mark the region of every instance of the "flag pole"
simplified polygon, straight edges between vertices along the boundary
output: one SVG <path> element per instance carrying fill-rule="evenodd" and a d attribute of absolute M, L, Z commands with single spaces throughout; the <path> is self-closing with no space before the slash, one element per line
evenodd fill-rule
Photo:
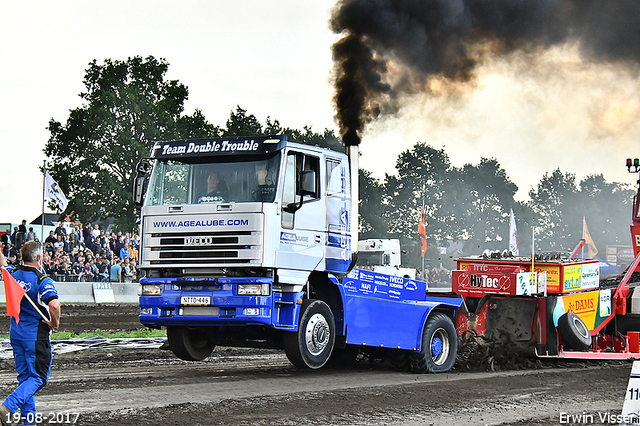
<path fill-rule="evenodd" d="M 419 220 L 423 221 L 424 219 L 425 196 L 426 189 L 425 186 L 426 186 L 424 180 L 423 183 L 422 200 L 421 219 Z M 425 260 L 426 250 L 425 253 L 422 253 L 422 277 L 421 277 L 424 282 L 428 282 L 425 273 Z M 426 242 L 426 228 L 424 237 L 425 239 L 425 244 Z"/>
<path fill-rule="evenodd" d="M 43 192 L 42 205 L 41 226 L 41 236 L 40 240 L 41 244 L 44 244 L 44 227 L 45 207 L 46 185 L 46 180 L 45 176 L 46 170 L 46 160 L 43 160 Z"/>
<path fill-rule="evenodd" d="M 582 235 L 582 239 L 585 239 L 586 242 L 585 235 L 585 230 L 586 220 L 585 216 L 583 216 L 583 220 Z M 581 258 L 584 259 L 584 244 L 581 249 Z"/>
<path fill-rule="evenodd" d="M 40 315 L 43 320 L 48 322 L 49 321 L 52 319 L 45 317 L 45 316 L 42 312 L 36 305 L 34 301 L 25 293 L 24 296 L 30 303 L 34 308 Z"/>

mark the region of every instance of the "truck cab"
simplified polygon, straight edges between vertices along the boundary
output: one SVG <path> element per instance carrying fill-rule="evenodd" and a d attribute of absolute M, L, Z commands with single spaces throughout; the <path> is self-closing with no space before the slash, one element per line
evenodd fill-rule
<path fill-rule="evenodd" d="M 408 278 L 357 272 L 352 261 L 352 239 L 357 237 L 352 217 L 354 183 L 352 166 L 346 154 L 288 141 L 286 135 L 164 141 L 156 142 L 149 157 L 139 161 L 134 187 L 134 201 L 141 206 L 141 230 L 140 267 L 146 276 L 140 282 L 140 322 L 151 328 L 166 327 L 168 343 L 175 355 L 182 359 L 195 361 L 205 359 L 216 345 L 283 348 L 293 365 L 314 369 L 322 367 L 333 353 L 351 344 L 390 347 L 419 353 L 420 364 L 444 371 L 455 361 L 455 328 L 447 322 L 445 354 L 440 350 L 432 357 L 423 347 L 423 329 L 432 309 L 442 307 L 436 319 L 451 318 L 461 303 L 460 299 L 427 300 L 426 285 Z M 385 312 L 398 318 L 381 326 L 375 318 Z M 441 328 L 429 327 L 433 331 L 442 334 Z M 426 358 L 440 360 L 426 364 Z"/>

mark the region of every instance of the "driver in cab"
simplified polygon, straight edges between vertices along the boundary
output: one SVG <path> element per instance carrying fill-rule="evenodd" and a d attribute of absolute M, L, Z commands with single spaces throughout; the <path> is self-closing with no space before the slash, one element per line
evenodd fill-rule
<path fill-rule="evenodd" d="M 226 202 L 228 195 L 228 190 L 225 182 L 219 178 L 217 172 L 211 171 L 208 175 L 206 183 L 206 192 L 198 198 L 197 203 L 201 203 Z"/>

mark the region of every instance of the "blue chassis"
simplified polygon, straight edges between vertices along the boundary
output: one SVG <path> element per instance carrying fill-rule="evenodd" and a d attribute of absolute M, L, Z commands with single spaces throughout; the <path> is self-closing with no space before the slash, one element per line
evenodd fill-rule
<path fill-rule="evenodd" d="M 232 277 L 187 279 L 173 278 L 154 279 L 146 278 L 141 280 L 141 284 L 159 284 L 164 288 L 160 296 L 140 296 L 140 322 L 147 326 L 261 326 L 290 331 L 297 331 L 299 314 L 304 293 L 272 293 L 267 296 L 246 296 L 237 294 L 237 285 L 247 283 L 268 284 L 272 289 L 272 278 Z M 344 308 L 344 320 L 342 324 L 342 332 L 348 344 L 401 349 L 416 351 L 421 351 L 423 329 L 429 315 L 436 308 L 442 309 L 452 317 L 463 302 L 461 298 L 447 295 L 429 296 L 424 282 L 355 269 L 340 281 L 332 276 L 331 280 L 339 290 Z M 211 296 L 211 306 L 218 307 L 218 315 L 180 315 L 181 296 Z M 245 315 L 245 309 L 258 310 L 258 314 Z M 183 290 L 184 286 L 195 286 L 203 289 Z"/>

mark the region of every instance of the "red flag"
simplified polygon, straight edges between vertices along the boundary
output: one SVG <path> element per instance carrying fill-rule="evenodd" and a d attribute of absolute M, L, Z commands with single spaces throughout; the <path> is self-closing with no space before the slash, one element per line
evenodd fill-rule
<path fill-rule="evenodd" d="M 426 252 L 427 245 L 426 238 L 426 223 L 424 219 L 424 210 L 421 211 L 421 216 L 418 229 L 418 232 L 421 237 L 421 249 L 422 257 L 424 257 Z"/>
<path fill-rule="evenodd" d="M 15 317 L 16 323 L 19 323 L 19 318 L 21 301 L 26 292 L 17 282 L 13 276 L 4 268 L 2 268 L 2 276 L 4 283 L 6 299 L 6 304 L 7 316 Z"/>

